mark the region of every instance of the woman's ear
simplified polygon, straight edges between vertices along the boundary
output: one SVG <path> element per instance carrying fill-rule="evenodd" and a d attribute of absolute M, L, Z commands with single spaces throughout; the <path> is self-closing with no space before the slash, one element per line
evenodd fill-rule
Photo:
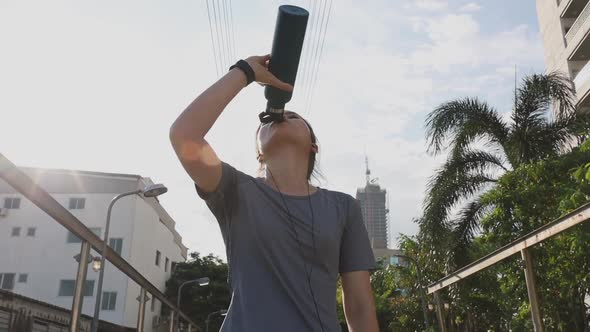
<path fill-rule="evenodd" d="M 319 150 L 318 145 L 316 143 L 312 143 L 311 146 L 312 153 L 313 152 L 317 154 Z"/>

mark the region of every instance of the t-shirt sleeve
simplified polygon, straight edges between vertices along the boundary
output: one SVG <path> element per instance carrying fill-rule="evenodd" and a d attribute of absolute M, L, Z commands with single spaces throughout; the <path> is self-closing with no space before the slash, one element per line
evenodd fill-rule
<path fill-rule="evenodd" d="M 341 241 L 340 252 L 339 272 L 342 273 L 355 271 L 370 270 L 376 269 L 376 264 L 365 225 L 364 224 L 361 209 L 359 202 L 351 197 L 349 205 L 347 220 Z"/>
<path fill-rule="evenodd" d="M 238 171 L 232 166 L 222 161 L 222 173 L 220 181 L 215 191 L 211 192 L 206 192 L 195 183 L 195 188 L 200 198 L 204 200 L 210 210 L 214 215 L 219 223 L 225 223 L 229 216 L 226 214 L 230 213 L 235 205 L 237 190 L 236 191 Z"/>

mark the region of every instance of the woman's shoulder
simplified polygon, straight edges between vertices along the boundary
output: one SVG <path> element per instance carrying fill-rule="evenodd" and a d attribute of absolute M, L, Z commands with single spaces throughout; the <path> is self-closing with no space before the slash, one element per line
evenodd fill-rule
<path fill-rule="evenodd" d="M 223 161 L 222 160 L 223 169 L 235 176 L 235 180 L 237 185 L 239 185 L 245 182 L 253 181 L 254 177 L 242 171 L 229 162 Z"/>
<path fill-rule="evenodd" d="M 347 206 L 355 202 L 356 200 L 353 196 L 347 193 L 335 190 L 323 188 L 318 188 L 318 190 L 320 190 L 324 192 L 326 196 L 339 203 L 343 204 Z"/>

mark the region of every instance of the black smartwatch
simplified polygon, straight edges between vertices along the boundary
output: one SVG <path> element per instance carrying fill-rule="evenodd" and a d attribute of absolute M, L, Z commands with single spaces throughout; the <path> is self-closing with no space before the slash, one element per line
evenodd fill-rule
<path fill-rule="evenodd" d="M 247 84 L 245 85 L 248 85 L 254 81 L 255 79 L 255 74 L 253 70 L 249 64 L 244 60 L 239 60 L 238 62 L 230 67 L 229 70 L 231 70 L 234 68 L 238 68 L 246 74 Z"/>

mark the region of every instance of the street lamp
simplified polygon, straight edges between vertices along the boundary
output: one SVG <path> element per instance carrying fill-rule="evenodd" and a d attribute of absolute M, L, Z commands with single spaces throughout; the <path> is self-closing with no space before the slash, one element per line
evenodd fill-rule
<path fill-rule="evenodd" d="M 209 285 L 210 278 L 206 277 L 202 277 L 197 279 L 186 281 L 181 284 L 178 289 L 177 296 L 177 307 L 180 312 L 181 294 L 182 288 L 186 285 L 192 283 L 197 283 L 200 287 Z M 179 330 L 179 315 L 176 315 L 176 319 L 177 331 Z M 171 319 L 171 322 L 174 322 L 174 319 Z"/>
<path fill-rule="evenodd" d="M 419 286 L 419 290 L 421 301 L 424 318 L 424 322 L 426 330 L 430 330 L 430 324 L 428 319 L 428 315 L 427 302 L 425 292 L 422 283 L 422 278 L 421 269 L 419 265 L 416 260 L 409 256 L 399 254 L 401 255 L 393 255 L 396 257 L 405 259 L 414 264 L 416 268 Z"/>
<path fill-rule="evenodd" d="M 111 214 L 112 208 L 115 202 L 121 198 L 126 196 L 142 194 L 145 197 L 155 197 L 163 194 L 167 192 L 167 188 L 162 184 L 151 184 L 142 189 L 137 190 L 124 193 L 118 195 L 112 199 L 108 207 L 103 243 L 103 247 L 100 264 L 96 263 L 96 265 L 100 270 L 97 289 L 97 293 L 91 329 L 92 332 L 97 332 L 98 328 L 98 321 L 99 317 L 102 288 L 105 266 L 105 261 L 106 257 L 105 254 L 107 247 Z"/>
<path fill-rule="evenodd" d="M 87 263 L 92 263 L 92 268 L 94 272 L 98 272 L 100 270 L 101 262 L 101 258 L 97 256 L 96 257 L 89 254 L 88 256 Z M 72 257 L 77 261 L 75 262 L 80 262 L 80 254 L 76 254 L 76 255 Z"/>
<path fill-rule="evenodd" d="M 219 314 L 223 316 L 227 314 L 227 310 L 225 309 L 221 309 L 223 310 L 216 311 L 212 313 L 209 314 L 206 319 L 206 332 L 209 332 L 209 326 L 210 318 L 212 315 Z"/>

